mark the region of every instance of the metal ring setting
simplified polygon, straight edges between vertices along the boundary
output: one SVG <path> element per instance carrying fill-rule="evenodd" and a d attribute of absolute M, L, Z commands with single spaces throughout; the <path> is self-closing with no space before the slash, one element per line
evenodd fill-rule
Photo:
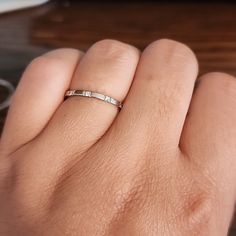
<path fill-rule="evenodd" d="M 95 98 L 111 104 L 121 109 L 123 105 L 121 102 L 109 96 L 96 92 L 85 90 L 68 90 L 65 95 L 65 97 L 78 96 L 84 97 Z"/>

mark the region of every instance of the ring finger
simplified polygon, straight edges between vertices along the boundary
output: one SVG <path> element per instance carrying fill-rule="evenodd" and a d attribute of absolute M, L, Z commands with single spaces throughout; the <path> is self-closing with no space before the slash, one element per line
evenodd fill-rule
<path fill-rule="evenodd" d="M 139 58 L 139 51 L 135 48 L 129 45 L 113 40 L 104 40 L 94 44 L 85 55 L 80 62 L 76 70 L 71 83 L 70 89 L 85 90 L 96 92 L 112 97 L 119 101 L 123 101 L 127 94 L 133 79 L 136 68 Z M 116 106 L 93 98 L 77 97 L 69 97 L 62 105 L 53 118 L 45 132 L 48 137 L 46 140 L 52 140 L 55 146 L 63 147 L 63 151 L 69 152 L 73 155 L 74 152 L 78 153 L 82 153 L 96 142 L 106 131 L 110 126 L 115 118 L 119 110 Z"/>

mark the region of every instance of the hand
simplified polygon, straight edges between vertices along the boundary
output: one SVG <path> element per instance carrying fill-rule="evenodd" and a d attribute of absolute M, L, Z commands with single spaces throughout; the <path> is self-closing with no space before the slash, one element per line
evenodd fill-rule
<path fill-rule="evenodd" d="M 236 190 L 236 80 L 232 76 L 221 73 L 211 73 L 200 77 L 193 94 L 195 81 L 198 73 L 197 61 L 192 51 L 183 44 L 169 40 L 159 40 L 149 45 L 142 54 L 134 47 L 112 40 L 103 40 L 93 45 L 86 54 L 74 49 L 61 49 L 50 52 L 34 60 L 25 71 L 12 101 L 1 140 L 0 189 L 0 234 L 5 236 L 34 235 L 59 236 L 64 235 L 93 236 L 97 235 L 132 236 L 140 235 L 171 236 L 222 236 L 227 234 L 235 202 Z M 110 104 L 93 98 L 73 97 L 64 100 L 65 93 L 69 88 L 95 91 L 111 96 L 125 103 L 121 110 Z"/>

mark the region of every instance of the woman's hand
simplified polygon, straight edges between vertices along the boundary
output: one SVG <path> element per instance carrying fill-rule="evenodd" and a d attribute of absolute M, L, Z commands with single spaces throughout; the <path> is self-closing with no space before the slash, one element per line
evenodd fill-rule
<path fill-rule="evenodd" d="M 12 101 L 1 140 L 0 175 L 0 235 L 9 236 L 67 235 L 90 236 L 110 235 L 123 236 L 149 235 L 162 236 L 225 236 L 228 230 L 235 202 L 236 191 L 236 80 L 232 76 L 221 73 L 211 73 L 200 77 L 194 92 L 194 86 L 198 71 L 197 61 L 192 51 L 184 45 L 170 40 L 159 40 L 149 45 L 142 54 L 134 47 L 112 40 L 103 40 L 93 45 L 86 54 L 73 49 L 61 49 L 53 51 L 34 60 L 26 70 Z M 124 106 L 120 111 L 110 104 L 93 98 L 71 97 L 64 101 L 64 94 L 69 89 L 77 89 L 94 91 L 108 95 L 124 102 Z"/>

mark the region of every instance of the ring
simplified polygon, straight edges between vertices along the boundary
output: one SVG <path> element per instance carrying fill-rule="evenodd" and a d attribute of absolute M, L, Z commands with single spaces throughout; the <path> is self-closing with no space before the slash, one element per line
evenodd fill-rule
<path fill-rule="evenodd" d="M 65 95 L 65 97 L 78 96 L 84 97 L 95 98 L 111 104 L 121 109 L 123 105 L 121 102 L 109 96 L 99 93 L 91 91 L 85 90 L 68 90 Z"/>

